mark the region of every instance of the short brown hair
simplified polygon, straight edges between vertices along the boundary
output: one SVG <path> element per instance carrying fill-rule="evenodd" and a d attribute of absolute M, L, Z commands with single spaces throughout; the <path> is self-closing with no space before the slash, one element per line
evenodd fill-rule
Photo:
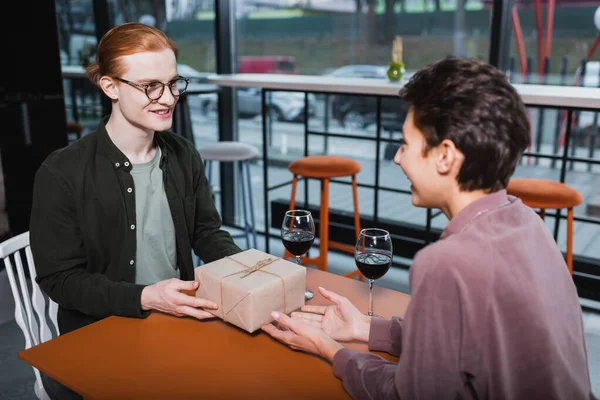
<path fill-rule="evenodd" d="M 141 23 L 132 22 L 119 25 L 109 30 L 102 38 L 97 47 L 96 60 L 87 67 L 86 72 L 90 80 L 96 84 L 102 76 L 119 76 L 124 73 L 124 68 L 119 59 L 120 57 L 142 52 L 155 51 L 160 51 L 166 49 L 172 49 L 176 57 L 178 56 L 178 49 L 172 40 L 164 33 L 158 29 Z"/>
<path fill-rule="evenodd" d="M 465 59 L 448 57 L 418 71 L 400 91 L 400 96 L 408 102 L 413 114 L 414 125 L 423 133 L 427 144 L 424 153 L 437 146 L 445 139 L 450 139 L 466 157 L 457 177 L 461 190 L 470 191 L 482 189 L 494 192 L 505 188 L 516 167 L 518 161 L 530 143 L 530 128 L 525 107 L 520 96 L 501 71 L 494 67 L 477 59 Z"/>

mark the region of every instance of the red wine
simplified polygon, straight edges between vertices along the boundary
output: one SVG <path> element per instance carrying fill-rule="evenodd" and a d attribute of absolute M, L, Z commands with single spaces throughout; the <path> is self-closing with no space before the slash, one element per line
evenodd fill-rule
<path fill-rule="evenodd" d="M 368 253 L 360 253 L 355 256 L 355 263 L 359 270 L 366 278 L 374 280 L 378 279 L 385 275 L 389 269 L 392 259 L 390 255 L 376 252 L 370 252 Z"/>
<path fill-rule="evenodd" d="M 306 254 L 312 245 L 314 241 L 314 234 L 307 232 L 297 231 L 293 231 L 284 234 L 282 238 L 283 243 L 285 247 L 288 251 L 294 255 L 298 256 Z"/>

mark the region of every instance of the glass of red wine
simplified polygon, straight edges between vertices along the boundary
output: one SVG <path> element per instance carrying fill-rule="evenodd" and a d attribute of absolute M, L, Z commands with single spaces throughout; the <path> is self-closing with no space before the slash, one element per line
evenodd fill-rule
<path fill-rule="evenodd" d="M 393 255 L 392 242 L 389 232 L 385 230 L 372 228 L 361 230 L 355 248 L 355 263 L 360 272 L 368 279 L 369 285 L 369 298 L 368 315 L 373 317 L 373 285 L 375 280 L 384 276 L 389 269 L 392 262 Z"/>
<path fill-rule="evenodd" d="M 315 235 L 315 227 L 313 218 L 310 212 L 305 210 L 290 210 L 285 213 L 281 231 L 282 242 L 287 250 L 296 257 L 297 264 L 300 265 L 301 256 L 307 253 L 314 241 Z M 308 301 L 313 297 L 313 293 L 309 290 L 305 290 L 305 297 Z"/>

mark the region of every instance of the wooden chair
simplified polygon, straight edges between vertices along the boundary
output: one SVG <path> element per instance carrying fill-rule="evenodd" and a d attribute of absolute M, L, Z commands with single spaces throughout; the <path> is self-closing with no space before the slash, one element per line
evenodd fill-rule
<path fill-rule="evenodd" d="M 311 156 L 303 157 L 290 163 L 288 168 L 293 175 L 292 189 L 289 210 L 294 209 L 298 176 L 310 179 L 318 179 L 321 183 L 320 214 L 319 219 L 319 256 L 310 258 L 305 256 L 301 257 L 301 264 L 308 264 L 316 266 L 323 271 L 327 271 L 327 261 L 328 249 L 332 248 L 349 253 L 354 255 L 354 246 L 349 245 L 329 240 L 329 181 L 333 178 L 351 176 L 354 211 L 355 239 L 357 240 L 360 233 L 360 219 L 358 205 L 357 185 L 356 174 L 360 172 L 361 168 L 360 164 L 354 160 L 338 156 Z M 357 276 L 362 282 L 365 278 L 356 270 L 343 276 L 352 278 Z M 285 250 L 285 259 L 293 256 Z"/>
<path fill-rule="evenodd" d="M 58 307 L 56 303 L 46 297 L 35 280 L 36 272 L 34 263 L 29 243 L 29 232 L 25 232 L 6 240 L 0 244 L 0 257 L 4 262 L 15 303 L 15 320 L 25 336 L 25 350 L 51 339 L 58 335 L 57 311 Z M 42 383 L 39 371 L 33 367 L 35 375 L 34 392 L 39 399 L 49 399 Z M 22 257 L 24 252 L 29 279 L 26 277 Z M 52 324 L 55 334 L 49 328 Z M 45 308 L 48 301 L 48 309 Z"/>
<path fill-rule="evenodd" d="M 531 178 L 516 178 L 509 181 L 507 189 L 507 193 L 521 199 L 525 205 L 533 208 L 540 209 L 540 218 L 545 219 L 545 209 L 567 209 L 567 231 L 566 262 L 570 273 L 572 274 L 573 268 L 573 219 L 574 217 L 573 208 L 582 203 L 583 200 L 581 194 L 573 188 L 563 183 L 547 180 Z"/>

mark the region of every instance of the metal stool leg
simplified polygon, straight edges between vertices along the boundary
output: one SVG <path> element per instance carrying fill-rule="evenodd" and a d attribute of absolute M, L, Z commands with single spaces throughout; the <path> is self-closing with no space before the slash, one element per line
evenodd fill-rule
<path fill-rule="evenodd" d="M 298 180 L 297 175 L 294 175 L 293 177 L 291 193 L 290 199 L 289 210 L 293 210 L 295 207 L 295 200 L 297 184 Z M 284 248 L 284 259 L 295 258 L 288 250 Z"/>
<path fill-rule="evenodd" d="M 253 237 L 254 248 L 257 248 L 257 237 L 255 223 L 254 210 L 253 205 L 252 184 L 251 180 L 249 164 L 248 162 L 243 162 L 246 173 L 246 181 L 248 186 L 250 219 L 250 224 Z"/>
<path fill-rule="evenodd" d="M 250 242 L 250 237 L 248 215 L 246 200 L 245 177 L 243 171 L 243 162 L 238 162 L 239 175 L 239 179 L 240 187 L 242 195 L 243 215 L 244 223 L 244 232 L 246 239 L 248 249 L 251 247 Z"/>

